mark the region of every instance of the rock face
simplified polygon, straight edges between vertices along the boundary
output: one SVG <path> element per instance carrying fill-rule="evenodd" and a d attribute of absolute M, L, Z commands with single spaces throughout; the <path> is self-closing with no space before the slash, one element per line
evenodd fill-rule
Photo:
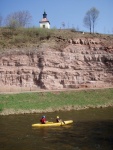
<path fill-rule="evenodd" d="M 55 89 L 73 88 L 102 87 L 109 87 L 113 86 L 113 44 L 106 46 L 104 44 L 104 39 L 102 40 L 94 38 L 92 39 L 87 39 L 83 38 L 81 39 L 69 39 L 68 44 L 65 48 L 58 50 L 53 49 L 48 46 L 39 48 L 34 51 L 30 50 L 26 52 L 19 51 L 15 51 L 7 53 L 1 54 L 0 57 L 0 92 L 5 91 L 3 92 L 12 91 L 18 91 L 33 90 L 46 89 L 50 90 Z"/>

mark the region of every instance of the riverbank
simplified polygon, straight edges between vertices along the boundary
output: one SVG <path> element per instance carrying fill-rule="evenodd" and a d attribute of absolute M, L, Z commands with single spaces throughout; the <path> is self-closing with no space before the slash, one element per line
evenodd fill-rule
<path fill-rule="evenodd" d="M 42 92 L 29 93 L 9 94 L 1 94 L 0 97 L 0 115 L 20 114 L 31 113 L 42 113 L 58 111 L 62 111 L 77 110 L 91 108 L 99 108 L 113 106 L 113 89 L 90 89 L 92 90 L 73 91 L 66 91 Z"/>

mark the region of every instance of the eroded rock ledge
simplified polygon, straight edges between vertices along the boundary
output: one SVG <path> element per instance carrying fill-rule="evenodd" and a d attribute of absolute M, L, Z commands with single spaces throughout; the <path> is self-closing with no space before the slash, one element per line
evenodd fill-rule
<path fill-rule="evenodd" d="M 113 40 L 110 45 L 105 45 L 106 39 L 99 39 L 95 38 L 91 39 L 82 38 L 78 39 L 68 39 L 68 45 L 64 48 L 60 50 L 55 50 L 54 48 L 50 48 L 49 46 L 31 49 L 25 51 L 21 49 L 9 51 L 6 53 L 1 53 L 0 56 L 0 92 L 17 91 L 33 90 L 44 89 L 58 89 L 71 88 L 92 87 L 109 87 L 113 86 Z"/>

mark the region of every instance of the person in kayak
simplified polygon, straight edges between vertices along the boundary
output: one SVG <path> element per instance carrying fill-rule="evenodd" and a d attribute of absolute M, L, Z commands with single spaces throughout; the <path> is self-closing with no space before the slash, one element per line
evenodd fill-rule
<path fill-rule="evenodd" d="M 58 115 L 56 118 L 56 122 L 62 122 L 62 121 L 59 117 Z"/>
<path fill-rule="evenodd" d="M 59 115 L 58 117 L 57 115 L 56 120 L 57 123 L 62 122 L 65 124 L 65 122 L 63 120 L 59 118 Z"/>
<path fill-rule="evenodd" d="M 45 116 L 42 116 L 42 118 L 40 120 L 41 123 L 44 124 L 46 123 L 46 119 Z"/>

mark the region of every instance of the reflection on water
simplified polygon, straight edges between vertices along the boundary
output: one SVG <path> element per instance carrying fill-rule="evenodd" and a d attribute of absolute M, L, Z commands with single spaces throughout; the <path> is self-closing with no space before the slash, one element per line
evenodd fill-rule
<path fill-rule="evenodd" d="M 75 121 L 72 125 L 68 125 L 59 127 L 54 127 L 32 128 L 30 125 L 39 121 L 42 114 L 17 115 L 5 116 L 0 116 L 0 149 L 3 150 L 65 150 L 113 150 L 113 108 L 106 108 L 104 109 L 93 109 L 77 111 L 47 113 L 46 116 L 49 121 L 54 121 L 57 115 L 60 115 L 61 118 L 65 120 L 71 119 Z"/>

